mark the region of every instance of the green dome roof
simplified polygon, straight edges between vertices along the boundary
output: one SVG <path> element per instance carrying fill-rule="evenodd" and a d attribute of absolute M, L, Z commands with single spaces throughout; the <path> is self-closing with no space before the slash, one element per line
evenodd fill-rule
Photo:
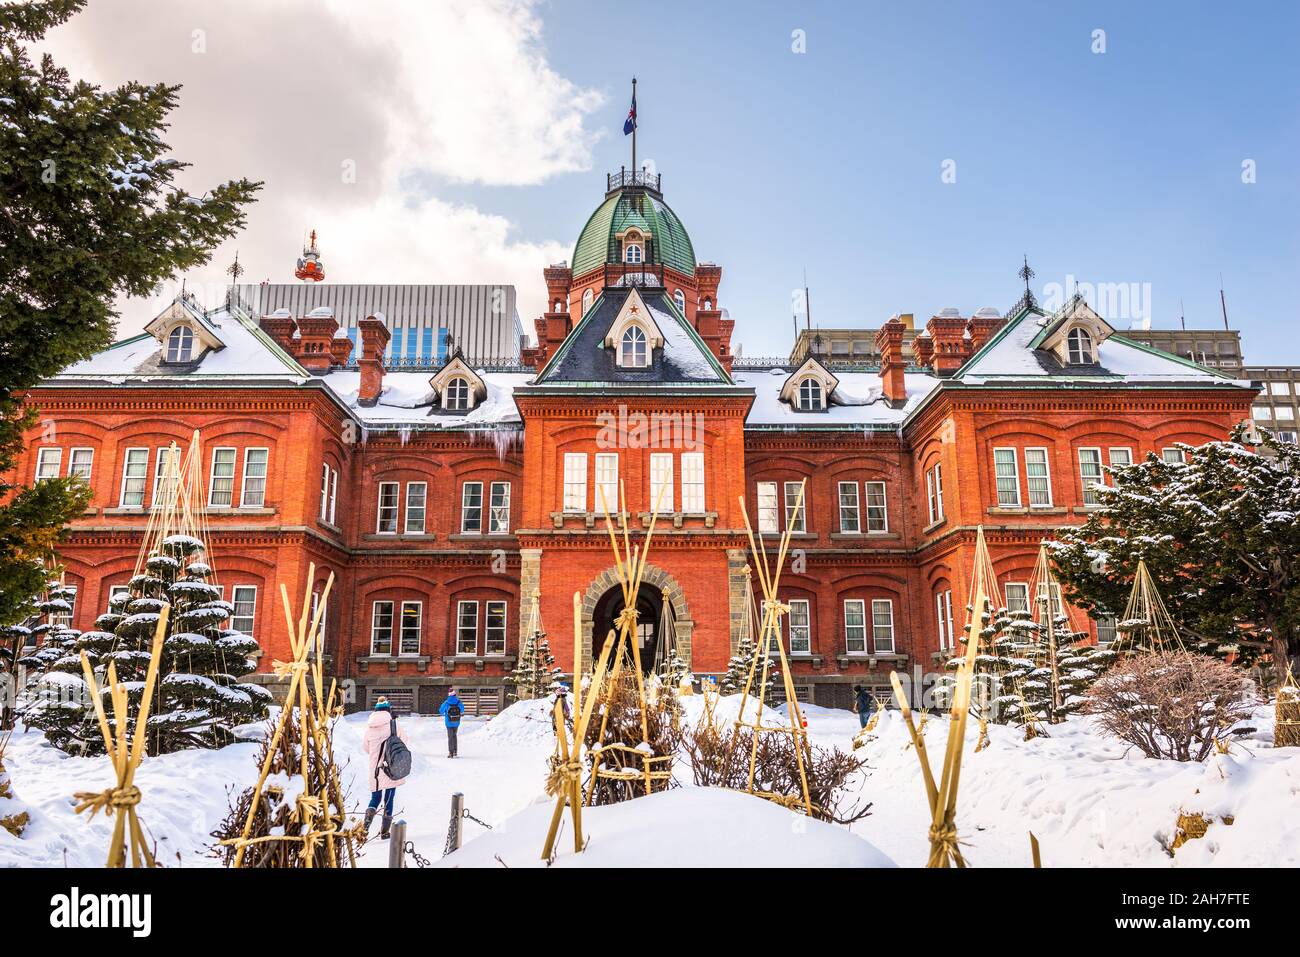
<path fill-rule="evenodd" d="M 607 198 L 591 216 L 577 240 L 572 259 L 572 273 L 576 276 L 610 262 L 618 262 L 616 235 L 631 227 L 650 232 L 655 262 L 689 275 L 694 275 L 696 262 L 691 241 L 679 218 L 663 201 L 646 189 L 625 188 Z"/>

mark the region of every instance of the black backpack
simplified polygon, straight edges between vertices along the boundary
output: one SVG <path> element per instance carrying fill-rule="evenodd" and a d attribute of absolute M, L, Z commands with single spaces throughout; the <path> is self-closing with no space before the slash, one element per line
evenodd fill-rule
<path fill-rule="evenodd" d="M 381 748 L 377 769 L 376 790 L 378 786 L 378 771 L 382 770 L 387 777 L 394 781 L 400 781 L 409 775 L 412 767 L 412 755 L 405 742 L 398 736 L 395 716 L 390 715 L 390 733 Z"/>
<path fill-rule="evenodd" d="M 447 717 L 452 721 L 459 721 L 462 715 L 462 708 L 457 704 L 451 704 L 447 712 Z"/>

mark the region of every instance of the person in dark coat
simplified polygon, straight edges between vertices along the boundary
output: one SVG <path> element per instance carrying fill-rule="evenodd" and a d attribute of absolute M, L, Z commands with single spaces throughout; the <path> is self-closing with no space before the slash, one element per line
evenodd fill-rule
<path fill-rule="evenodd" d="M 857 684 L 854 688 L 855 696 L 855 708 L 860 720 L 860 726 L 865 728 L 875 708 L 875 702 L 874 698 L 867 689 Z"/>
<path fill-rule="evenodd" d="M 464 711 L 464 705 L 457 695 L 456 687 L 451 687 L 449 691 L 448 698 L 444 700 L 439 709 L 439 713 L 443 716 L 448 738 L 448 758 L 456 758 L 458 749 L 457 734 Z"/>

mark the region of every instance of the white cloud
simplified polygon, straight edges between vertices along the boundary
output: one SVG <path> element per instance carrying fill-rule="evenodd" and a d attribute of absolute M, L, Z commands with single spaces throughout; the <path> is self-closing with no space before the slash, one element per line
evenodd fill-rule
<path fill-rule="evenodd" d="M 184 277 L 193 289 L 218 290 L 237 248 L 247 281 L 288 281 L 306 230 L 316 227 L 329 282 L 508 282 L 518 286 L 520 312 L 526 326 L 545 307 L 541 267 L 567 255 L 568 242 L 517 238 L 507 219 L 493 212 L 402 192 L 403 174 L 422 172 L 419 182 L 445 180 L 488 185 L 534 185 L 560 173 L 589 169 L 595 136 L 584 129 L 585 118 L 604 101 L 598 92 L 577 87 L 548 65 L 536 0 L 394 0 L 361 4 L 344 0 L 222 0 L 93 0 L 86 11 L 53 33 L 46 46 L 74 76 L 110 86 L 130 79 L 184 84 L 167 139 L 178 157 L 194 163 L 181 185 L 198 190 L 244 175 L 266 183 L 245 232 L 217 252 L 210 266 Z M 132 332 L 153 314 L 153 303 L 123 303 L 123 332 Z M 355 169 L 355 182 L 345 182 L 344 168 Z"/>

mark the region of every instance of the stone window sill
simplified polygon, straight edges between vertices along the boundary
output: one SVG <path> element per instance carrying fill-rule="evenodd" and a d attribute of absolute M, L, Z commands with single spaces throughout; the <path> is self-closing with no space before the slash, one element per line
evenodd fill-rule
<path fill-rule="evenodd" d="M 946 523 L 946 516 L 942 516 L 922 529 L 922 534 L 928 534 Z"/>

